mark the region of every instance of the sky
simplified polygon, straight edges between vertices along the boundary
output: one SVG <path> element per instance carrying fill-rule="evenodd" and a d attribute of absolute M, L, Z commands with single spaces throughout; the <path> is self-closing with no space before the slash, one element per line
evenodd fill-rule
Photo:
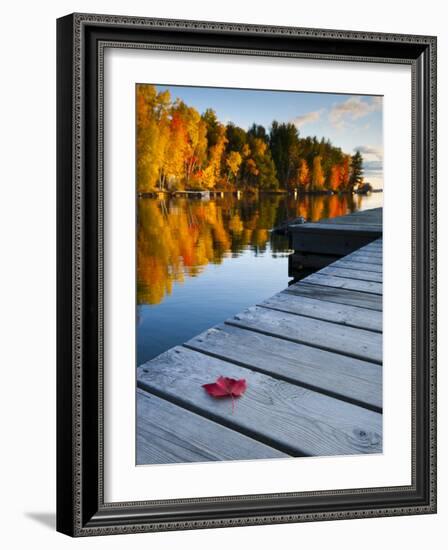
<path fill-rule="evenodd" d="M 377 188 L 382 188 L 383 178 L 382 97 L 378 96 L 338 94 L 311 92 L 252 90 L 243 89 L 157 85 L 157 90 L 170 90 L 172 100 L 179 98 L 202 113 L 208 108 L 212 108 L 221 122 L 226 123 L 231 122 L 247 130 L 254 122 L 263 125 L 268 131 L 273 120 L 280 122 L 293 122 L 297 127 L 301 137 L 313 136 L 329 138 L 334 146 L 338 146 L 346 153 L 353 154 L 357 149 L 362 153 L 364 160 L 364 179 Z"/>

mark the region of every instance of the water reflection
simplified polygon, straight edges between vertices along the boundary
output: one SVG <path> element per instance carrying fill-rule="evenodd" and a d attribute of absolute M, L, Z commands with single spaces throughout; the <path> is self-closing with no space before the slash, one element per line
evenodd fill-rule
<path fill-rule="evenodd" d="M 383 197 L 362 197 L 357 195 L 305 196 L 297 198 L 281 195 L 268 195 L 237 198 L 230 193 L 223 197 L 209 200 L 200 200 L 177 198 L 153 199 L 138 199 L 137 255 L 137 305 L 159 304 L 173 291 L 173 285 L 181 283 L 187 278 L 199 276 L 208 264 L 221 264 L 225 258 L 236 258 L 250 250 L 254 256 L 269 254 L 275 257 L 289 254 L 287 238 L 271 234 L 270 229 L 286 220 L 301 216 L 311 221 L 342 215 L 361 209 L 373 207 L 371 203 Z"/>

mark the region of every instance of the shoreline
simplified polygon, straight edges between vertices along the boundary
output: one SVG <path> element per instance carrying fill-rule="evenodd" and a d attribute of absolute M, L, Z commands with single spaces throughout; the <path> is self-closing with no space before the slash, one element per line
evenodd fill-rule
<path fill-rule="evenodd" d="M 173 198 L 195 198 L 201 197 L 213 198 L 222 197 L 225 195 L 244 196 L 269 195 L 278 195 L 298 197 L 303 196 L 334 196 L 355 195 L 368 196 L 374 193 L 383 193 L 383 189 L 374 189 L 368 192 L 354 191 L 338 191 L 336 192 L 328 190 L 320 191 L 299 191 L 277 190 L 261 190 L 253 191 L 233 190 L 229 191 L 225 190 L 206 190 L 200 189 L 196 190 L 192 189 L 190 190 L 179 190 L 177 191 L 159 190 L 144 192 L 137 192 L 137 198 L 164 198 L 168 197 Z"/>

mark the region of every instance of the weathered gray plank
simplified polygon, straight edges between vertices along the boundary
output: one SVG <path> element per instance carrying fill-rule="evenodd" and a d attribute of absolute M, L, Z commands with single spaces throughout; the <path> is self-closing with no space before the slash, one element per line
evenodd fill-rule
<path fill-rule="evenodd" d="M 303 384 L 335 396 L 340 396 L 344 399 L 380 409 L 382 408 L 382 370 L 379 365 L 280 339 L 229 325 L 221 325 L 210 329 L 187 342 L 186 346 L 222 359 L 233 362 L 294 383 Z"/>
<path fill-rule="evenodd" d="M 366 248 L 376 248 L 374 247 L 380 248 L 383 246 L 382 239 L 378 239 L 366 245 Z"/>
<path fill-rule="evenodd" d="M 368 253 L 372 252 L 373 253 L 382 254 L 383 250 L 382 245 L 378 245 L 373 243 L 374 244 L 367 245 L 358 250 L 361 251 L 363 251 Z"/>
<path fill-rule="evenodd" d="M 351 254 L 344 257 L 337 261 L 351 261 L 364 264 L 370 269 L 372 269 L 371 268 L 367 266 L 374 266 L 377 268 L 382 268 L 382 260 L 370 257 L 366 257 L 361 255 L 353 256 Z"/>
<path fill-rule="evenodd" d="M 364 262 L 373 264 L 382 265 L 382 255 L 377 255 L 363 252 L 361 248 L 361 250 L 351 253 L 344 257 L 345 260 L 354 261 Z"/>
<path fill-rule="evenodd" d="M 363 256 L 367 258 L 371 257 L 375 259 L 382 259 L 383 255 L 382 251 L 367 250 L 365 249 L 367 248 L 363 247 L 349 254 L 350 257 L 357 256 Z"/>
<path fill-rule="evenodd" d="M 290 454 L 297 455 L 324 456 L 382 452 L 382 414 L 264 375 L 183 347 L 175 347 L 138 368 L 138 383 L 140 387 L 155 392 L 242 432 Z M 247 379 L 247 392 L 236 401 L 234 411 L 229 399 L 215 399 L 208 395 L 201 386 L 205 383 L 214 381 L 219 375 Z"/>
<path fill-rule="evenodd" d="M 372 242 L 365 246 L 366 251 L 367 250 L 373 250 L 382 251 L 383 246 L 381 242 L 375 241 Z"/>
<path fill-rule="evenodd" d="M 288 455 L 205 418 L 137 388 L 137 464 L 159 464 L 230 460 L 241 460 L 275 458 L 287 457 Z"/>
<path fill-rule="evenodd" d="M 258 307 L 251 307 L 227 320 L 226 323 L 280 337 L 304 344 L 313 346 L 347 355 L 361 359 L 382 363 L 382 337 L 380 333 L 344 326 L 329 322 Z"/>
<path fill-rule="evenodd" d="M 337 267 L 354 269 L 360 271 L 374 272 L 378 273 L 382 273 L 382 264 L 369 264 L 355 261 L 345 260 L 345 258 L 335 262 L 329 265 Z"/>
<path fill-rule="evenodd" d="M 382 272 L 370 272 L 362 271 L 354 269 L 348 269 L 343 266 L 341 267 L 336 263 L 322 269 L 319 273 L 321 274 L 330 275 L 349 278 L 382 283 Z"/>
<path fill-rule="evenodd" d="M 363 281 L 352 279 L 347 279 L 340 277 L 335 277 L 317 272 L 301 280 L 309 284 L 316 284 L 358 291 L 382 295 L 382 284 L 377 282 Z"/>
<path fill-rule="evenodd" d="M 359 308 L 348 305 L 336 304 L 302 296 L 296 296 L 290 293 L 285 292 L 281 292 L 262 302 L 258 305 L 271 308 L 273 309 L 306 316 L 354 327 L 378 331 L 382 331 L 382 316 L 381 312 Z"/>
<path fill-rule="evenodd" d="M 351 305 L 359 307 L 382 311 L 382 296 L 332 287 L 314 284 L 307 284 L 301 281 L 288 287 L 284 292 L 292 293 L 297 295 L 310 297 L 336 303 Z"/>

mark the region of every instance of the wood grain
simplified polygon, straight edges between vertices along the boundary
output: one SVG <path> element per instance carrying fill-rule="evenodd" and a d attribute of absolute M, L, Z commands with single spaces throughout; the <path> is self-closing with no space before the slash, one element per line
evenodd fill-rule
<path fill-rule="evenodd" d="M 281 292 L 262 302 L 258 305 L 264 307 L 295 314 L 333 322 L 343 325 L 382 332 L 382 313 L 369 309 L 362 309 L 358 307 L 319 300 L 303 296 L 298 296 L 285 292 Z"/>
<path fill-rule="evenodd" d="M 329 265 L 337 267 L 354 269 L 360 271 L 365 271 L 369 272 L 382 273 L 383 269 L 381 264 L 374 264 L 364 263 L 353 260 L 346 260 L 345 258 L 331 264 Z"/>
<path fill-rule="evenodd" d="M 345 402 L 197 352 L 183 347 L 176 347 L 138 368 L 137 374 L 139 387 L 162 396 L 247 435 L 294 456 L 326 456 L 382 452 L 382 415 L 378 413 Z M 230 399 L 214 399 L 203 390 L 202 384 L 213 381 L 220 375 L 247 380 L 247 392 L 237 400 L 233 411 Z"/>
<path fill-rule="evenodd" d="M 382 378 L 381 367 L 375 364 L 315 348 L 228 325 L 220 325 L 204 332 L 186 343 L 187 347 L 240 365 L 294 383 L 307 386 L 313 389 L 353 402 L 378 409 L 382 408 Z"/>
<path fill-rule="evenodd" d="M 297 295 L 309 297 L 337 303 L 350 305 L 380 311 L 382 310 L 382 295 L 371 294 L 315 284 L 309 284 L 302 281 L 291 285 L 283 291 Z"/>
<path fill-rule="evenodd" d="M 316 284 L 349 290 L 353 290 L 380 295 L 382 295 L 382 284 L 377 282 L 363 281 L 321 274 L 320 272 L 311 275 L 303 279 L 302 281 L 308 284 Z"/>
<path fill-rule="evenodd" d="M 180 463 L 229 460 L 239 460 L 277 458 L 287 457 L 288 455 L 178 406 L 140 389 L 137 389 L 137 464 L 157 464 Z"/>
<path fill-rule="evenodd" d="M 353 261 L 358 261 L 364 263 L 369 263 L 378 265 L 382 265 L 382 255 L 369 253 L 365 252 L 362 249 L 360 250 L 344 256 L 344 260 Z"/>
<path fill-rule="evenodd" d="M 382 359 L 382 337 L 380 333 L 365 330 L 336 324 L 324 321 L 258 307 L 251 307 L 227 320 L 226 323 L 290 340 L 296 342 L 358 358 L 364 360 L 381 363 Z"/>
<path fill-rule="evenodd" d="M 324 268 L 319 272 L 320 274 L 336 276 L 353 279 L 355 279 L 382 283 L 382 272 L 368 272 L 349 268 L 341 267 L 339 263 L 335 264 L 337 265 L 331 264 L 328 267 Z"/>

